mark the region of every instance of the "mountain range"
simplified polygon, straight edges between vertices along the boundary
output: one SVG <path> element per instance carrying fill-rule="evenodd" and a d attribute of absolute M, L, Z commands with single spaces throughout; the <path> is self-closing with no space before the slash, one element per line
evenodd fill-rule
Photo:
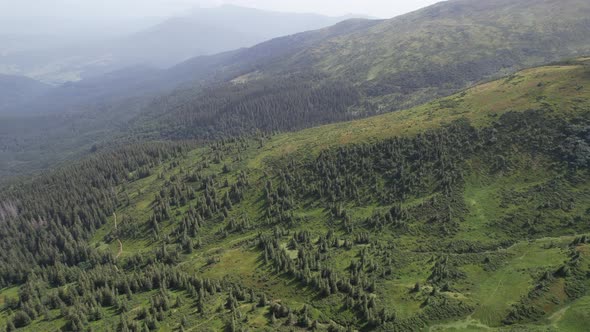
<path fill-rule="evenodd" d="M 24 138 L 18 143 L 5 143 L 5 160 L 14 160 L 8 165 L 19 165 L 19 171 L 40 161 L 31 159 L 30 151 L 36 150 L 35 158 L 49 149 L 66 150 L 75 155 L 90 148 L 87 143 L 111 145 L 106 138 L 115 136 L 119 142 L 136 136 L 154 139 L 207 139 L 251 132 L 256 130 L 275 131 L 291 130 L 398 110 L 458 91 L 475 83 L 508 74 L 522 68 L 590 53 L 588 16 L 590 4 L 581 0 L 531 0 L 515 2 L 496 0 L 480 3 L 468 0 L 451 0 L 388 20 L 353 19 L 325 28 L 278 38 L 247 48 L 214 55 L 196 57 L 165 70 L 137 67 L 59 87 L 44 97 L 18 107 L 16 113 L 43 113 L 41 116 L 28 117 L 20 127 L 29 126 L 35 137 Z M 64 136 L 76 136 L 67 140 L 69 146 L 61 146 Z M 9 126 L 13 127 L 18 118 L 12 117 Z M 51 132 L 48 138 L 37 132 Z M 9 129 L 0 129 L 6 137 Z"/>
<path fill-rule="evenodd" d="M 102 36 L 97 32 L 90 32 L 87 41 L 80 35 L 60 37 L 60 35 L 40 37 L 36 43 L 31 35 L 26 46 L 12 46 L 10 35 L 0 36 L 5 39 L 5 49 L 0 51 L 0 70 L 14 75 L 26 76 L 55 85 L 97 76 L 127 67 L 140 65 L 158 68 L 166 68 L 196 56 L 213 54 L 251 46 L 269 39 L 308 30 L 313 30 L 331 25 L 350 17 L 330 17 L 312 14 L 299 14 L 274 12 L 227 5 L 219 7 L 196 9 L 184 15 L 170 18 L 146 28 L 146 22 L 139 22 L 134 24 L 136 32 L 130 27 L 126 29 L 127 35 L 113 37 L 109 30 Z M 73 22 L 69 29 L 76 29 L 83 23 Z M 52 44 L 43 39 L 53 40 Z M 20 40 L 24 38 L 11 37 Z"/>
<path fill-rule="evenodd" d="M 167 330 L 388 331 L 586 331 L 590 304 L 590 102 L 590 61 L 587 57 L 528 69 L 413 108 L 364 119 L 273 135 L 259 134 L 202 144 L 197 142 L 141 142 L 109 150 L 95 150 L 91 156 L 0 191 L 0 299 L 4 304 L 0 320 L 10 330 Z"/>
<path fill-rule="evenodd" d="M 28 78 L 3 75 L 0 82 L 0 207 L 0 328 L 9 331 L 236 331 L 562 332 L 587 332 L 590 320 L 590 2 L 578 0 L 450 0 L 389 20 L 349 19 L 324 28 L 285 35 L 248 47 L 194 57 L 165 69 L 139 63 L 53 87 Z M 184 23 L 173 20 L 138 38 L 158 40 Z M 230 14 L 215 33 L 233 44 L 235 17 Z M 220 12 L 247 11 L 231 7 L 222 7 Z M 207 46 L 220 47 L 221 39 Z"/>

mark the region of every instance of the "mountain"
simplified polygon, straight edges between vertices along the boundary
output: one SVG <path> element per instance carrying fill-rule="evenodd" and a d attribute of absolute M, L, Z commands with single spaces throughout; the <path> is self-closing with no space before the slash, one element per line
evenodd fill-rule
<path fill-rule="evenodd" d="M 278 37 L 310 30 L 315 30 L 335 24 L 349 17 L 329 17 L 312 14 L 300 14 L 273 12 L 230 5 L 225 5 L 214 8 L 203 8 L 195 10 L 186 16 L 172 18 L 147 30 L 135 34 L 121 41 L 120 45 L 113 47 L 114 57 L 123 59 L 128 63 L 141 63 L 161 67 L 169 67 L 199 55 L 209 55 L 251 46 Z"/>
<path fill-rule="evenodd" d="M 470 0 L 453 0 L 443 2 L 412 13 L 388 20 L 374 22 L 362 28 L 307 44 L 300 49 L 276 53 L 258 62 L 243 65 L 230 76 L 226 72 L 259 47 L 237 54 L 236 61 L 217 69 L 222 73 L 230 77 L 213 92 L 201 93 L 197 90 L 178 92 L 166 99 L 171 108 L 158 104 L 154 107 L 175 128 L 181 123 L 174 123 L 174 119 L 180 119 L 194 131 L 194 135 L 200 135 L 199 123 L 219 128 L 222 133 L 231 125 L 256 127 L 259 116 L 266 112 L 278 112 L 271 119 L 290 117 L 285 100 L 273 102 L 284 104 L 283 108 L 268 109 L 260 104 L 246 111 L 237 108 L 254 97 L 258 99 L 276 98 L 276 93 L 269 86 L 277 87 L 288 82 L 290 91 L 301 91 L 302 87 L 298 87 L 298 77 L 313 75 L 317 94 L 330 105 L 336 95 L 335 91 L 327 93 L 320 91 L 326 86 L 339 87 L 338 94 L 348 96 L 336 114 L 325 114 L 336 111 L 330 107 L 318 108 L 323 102 L 315 99 L 312 107 L 298 107 L 296 112 L 321 119 L 303 120 L 302 124 L 291 121 L 287 124 L 264 123 L 270 130 L 287 130 L 303 126 L 402 109 L 458 91 L 474 83 L 507 74 L 526 67 L 590 53 L 590 2 L 578 0 L 538 0 L 516 1 L 496 0 L 483 2 Z M 236 89 L 235 81 L 243 83 L 245 77 L 246 81 L 239 89 L 248 91 L 243 98 L 223 107 L 215 106 L 213 113 L 193 112 L 179 105 L 201 105 L 206 96 L 229 93 Z M 264 46 L 270 48 L 283 44 L 286 39 L 278 39 Z M 309 34 L 290 36 L 291 40 L 311 38 Z M 229 117 L 236 117 L 237 124 L 222 123 Z M 315 31 L 319 37 L 331 29 Z M 183 97 L 175 102 L 180 93 Z"/>
<path fill-rule="evenodd" d="M 590 323 L 590 149 L 590 57 L 528 69 L 413 108 L 369 118 L 274 135 L 259 134 L 202 144 L 186 142 L 143 142 L 116 149 L 97 148 L 90 157 L 0 190 L 0 298 L 4 305 L 0 313 L 0 323 L 11 330 L 200 330 L 437 331 L 509 330 L 514 331 L 585 331 Z"/>
<path fill-rule="evenodd" d="M 266 132 L 289 131 L 395 111 L 459 91 L 477 82 L 485 81 L 526 67 L 590 53 L 589 22 L 590 6 L 586 0 L 534 0 L 518 1 L 494 0 L 483 3 L 472 0 L 454 0 L 443 2 L 409 14 L 387 20 L 348 20 L 327 28 L 277 38 L 249 48 L 194 58 L 145 78 L 128 76 L 122 82 L 97 85 L 111 91 L 96 93 L 101 99 L 63 98 L 57 91 L 58 103 L 50 97 L 37 100 L 36 107 L 22 107 L 31 111 L 76 111 L 66 117 L 76 122 L 76 131 L 69 131 L 70 126 L 61 114 L 52 115 L 51 126 L 64 128 L 53 132 L 66 133 L 67 141 L 79 151 L 89 151 L 88 143 L 111 145 L 113 141 L 119 142 L 149 139 L 191 139 L 206 140 L 250 134 L 259 130 Z M 19 171 L 26 171 L 26 164 L 32 162 L 26 152 L 37 150 L 44 144 L 62 144 L 61 136 L 50 133 L 50 138 L 43 136 L 28 137 L 18 144 L 11 142 L 5 143 L 7 155 L 21 154 Z M 26 120 L 34 129 L 25 132 L 49 132 L 38 128 L 50 127 L 45 113 L 38 121 Z M 133 86 L 130 100 L 124 98 L 128 94 L 109 87 L 126 85 Z M 72 105 L 67 100 L 84 101 Z M 75 145 L 77 138 L 87 143 Z M 77 133 L 85 133 L 82 140 Z"/>
<path fill-rule="evenodd" d="M 298 63 L 312 61 L 314 69 L 356 81 L 369 96 L 382 97 L 387 95 L 387 102 L 393 102 L 402 108 L 406 105 L 462 88 L 467 84 L 529 66 L 589 53 L 588 42 L 590 3 L 582 0 L 530 0 L 518 1 L 496 0 L 486 1 L 450 0 L 382 23 L 365 31 L 338 38 L 309 49 L 295 57 L 292 61 Z"/>
<path fill-rule="evenodd" d="M 249 48 L 230 51 L 213 55 L 207 55 L 196 57 L 165 70 L 156 68 L 152 66 L 132 66 L 94 77 L 90 77 L 80 81 L 67 83 L 55 88 L 47 95 L 42 98 L 17 105 L 11 108 L 0 109 L 0 113 L 11 114 L 15 113 L 44 114 L 76 110 L 83 112 L 99 104 L 117 107 L 116 101 L 138 96 L 144 96 L 151 101 L 154 96 L 165 96 L 176 89 L 194 88 L 198 86 L 220 83 L 234 78 L 237 74 L 251 69 L 269 61 L 274 61 L 280 56 L 299 51 L 329 38 L 342 35 L 374 25 L 379 21 L 356 19 L 345 21 L 319 31 L 312 31 L 274 39 Z"/>
<path fill-rule="evenodd" d="M 28 100 L 34 99 L 48 92 L 51 88 L 51 86 L 42 83 L 29 78 L 9 75 L 0 75 L 0 108 L 16 105 Z"/>
<path fill-rule="evenodd" d="M 186 15 L 171 18 L 147 28 L 136 31 L 124 27 L 117 37 L 113 37 L 112 28 L 103 28 L 103 37 L 96 37 L 96 31 L 90 30 L 86 41 L 79 36 L 64 38 L 63 42 L 53 47 L 41 47 L 34 49 L 11 48 L 9 43 L 5 52 L 0 52 L 0 69 L 31 77 L 57 85 L 68 82 L 99 76 L 109 72 L 139 65 L 166 68 L 196 56 L 213 54 L 251 46 L 276 37 L 317 29 L 332 25 L 349 17 L 332 17 L 310 14 L 281 13 L 226 5 L 221 7 L 196 9 Z M 136 27 L 145 25 L 145 22 L 132 22 L 127 25 Z M 58 35 L 50 39 L 58 41 L 65 32 L 57 30 Z M 114 22 L 114 26 L 122 25 L 122 22 Z M 95 25 L 102 27 L 97 21 Z M 68 24 L 62 22 L 59 26 Z"/>
<path fill-rule="evenodd" d="M 0 111 L 0 173 L 6 180 L 10 176 L 27 175 L 84 155 L 97 146 L 123 145 L 127 142 L 153 138 L 154 134 L 149 131 L 147 125 L 137 129 L 133 124 L 138 123 L 137 116 L 145 110 L 154 108 L 154 96 L 162 95 L 162 101 L 167 94 L 163 91 L 172 91 L 180 85 L 192 93 L 196 86 L 204 86 L 227 80 L 243 70 L 250 70 L 261 63 L 273 60 L 278 56 L 299 50 L 328 38 L 366 27 L 376 22 L 368 20 L 350 20 L 318 32 L 308 32 L 266 42 L 249 49 L 232 51 L 217 55 L 198 57 L 167 70 L 160 70 L 143 66 L 128 68 L 98 77 L 71 83 L 56 88 L 43 98 Z M 154 128 L 161 130 L 157 123 Z"/>

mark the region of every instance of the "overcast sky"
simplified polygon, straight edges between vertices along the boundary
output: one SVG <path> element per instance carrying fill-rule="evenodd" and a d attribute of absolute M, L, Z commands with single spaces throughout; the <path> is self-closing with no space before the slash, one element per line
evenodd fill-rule
<path fill-rule="evenodd" d="M 376 17 L 387 18 L 402 14 L 441 1 L 439 0 L 0 0 L 0 15 L 6 17 L 28 17 L 43 16 L 77 18 L 91 17 L 102 18 L 111 17 L 115 18 L 130 17 L 169 16 L 182 13 L 196 7 L 209 7 L 224 4 L 231 4 L 256 8 L 290 12 L 299 12 L 316 13 L 334 16 L 349 14 L 362 14 Z"/>

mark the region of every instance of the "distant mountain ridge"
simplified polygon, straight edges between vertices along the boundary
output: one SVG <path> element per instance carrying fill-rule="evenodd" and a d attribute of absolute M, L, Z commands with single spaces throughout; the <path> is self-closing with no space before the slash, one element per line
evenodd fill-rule
<path fill-rule="evenodd" d="M 267 70 L 269 76 L 279 74 L 285 67 L 289 72 L 295 68 L 320 71 L 332 77 L 343 78 L 354 82 L 368 95 L 374 97 L 388 95 L 387 103 L 396 102 L 401 109 L 434 97 L 430 94 L 446 95 L 471 83 L 494 76 L 499 76 L 525 67 L 538 65 L 568 57 L 590 54 L 590 2 L 582 0 L 529 0 L 519 1 L 495 0 L 488 1 L 460 0 L 449 0 L 414 12 L 381 22 L 373 26 L 329 39 L 283 59 L 282 66 Z"/>
<path fill-rule="evenodd" d="M 4 57 L 0 57 L 0 72 L 3 67 L 10 68 L 11 72 L 58 84 L 69 81 L 100 75 L 129 66 L 146 65 L 161 68 L 169 67 L 195 56 L 213 54 L 251 46 L 276 37 L 330 26 L 349 17 L 330 17 L 312 14 L 283 13 L 226 5 L 220 7 L 195 9 L 187 15 L 170 18 L 151 27 L 132 34 L 114 39 L 110 37 L 102 41 L 95 41 L 68 46 L 64 45 L 58 49 L 40 49 L 35 51 L 35 58 L 28 54 L 31 50 L 10 53 Z"/>
<path fill-rule="evenodd" d="M 251 47 L 210 55 L 198 56 L 167 69 L 159 69 L 149 66 L 138 65 L 125 68 L 98 76 L 89 78 L 76 82 L 71 82 L 55 88 L 44 98 L 35 100 L 10 108 L 0 109 L 0 113 L 23 114 L 45 114 L 59 112 L 81 112 L 99 105 L 106 105 L 117 108 L 117 101 L 139 97 L 144 97 L 149 101 L 154 94 L 165 96 L 176 89 L 192 89 L 197 85 L 204 85 L 225 82 L 249 71 L 276 63 L 283 56 L 299 52 L 312 45 L 336 36 L 347 34 L 376 24 L 380 21 L 361 19 L 350 19 L 332 26 L 317 30 L 276 38 Z"/>
<path fill-rule="evenodd" d="M 209 139 L 246 134 L 260 130 L 268 132 L 295 130 L 332 122 L 344 121 L 402 109 L 459 91 L 477 82 L 512 73 L 519 69 L 590 53 L 590 3 L 582 0 L 527 0 L 517 2 L 494 0 L 483 3 L 473 0 L 451 0 L 388 20 L 348 20 L 329 27 L 273 39 L 249 48 L 193 58 L 166 70 L 147 71 L 138 76 L 122 75 L 117 79 L 97 77 L 93 81 L 82 81 L 54 91 L 48 99 L 40 99 L 27 110 L 32 112 L 51 111 L 57 114 L 67 110 L 69 121 L 76 123 L 76 131 L 66 130 L 71 124 L 45 115 L 31 127 L 52 127 L 43 141 L 63 144 L 64 135 L 69 138 L 67 149 L 86 150 L 88 143 L 110 145 L 112 141 L 159 139 Z M 24 150 L 39 137 L 18 145 L 19 151 Z M 94 90 L 85 96 L 81 93 L 89 82 Z"/>
<path fill-rule="evenodd" d="M 158 102 L 144 111 L 142 116 L 145 121 L 137 121 L 137 130 L 157 117 L 159 123 L 167 123 L 164 137 L 178 137 L 180 132 L 189 137 L 199 137 L 214 128 L 222 135 L 235 125 L 240 126 L 236 131 L 252 130 L 261 125 L 268 130 L 288 130 L 402 109 L 459 91 L 474 83 L 508 74 L 520 69 L 572 57 L 590 54 L 590 2 L 579 0 L 530 0 L 520 1 L 494 0 L 483 3 L 472 0 L 450 0 L 388 20 L 372 21 L 352 20 L 327 28 L 277 39 L 238 52 L 232 57 L 225 59 L 216 67 L 208 68 L 210 76 L 219 77 L 214 89 L 202 93 L 199 88 L 186 88 L 158 98 Z M 314 89 L 322 85 L 334 87 L 332 95 L 344 94 L 348 104 L 335 114 L 333 108 L 327 106 L 334 102 L 326 91 L 318 94 L 325 97 L 326 106 L 318 108 L 323 102 L 319 99 L 312 104 L 300 105 L 294 110 L 282 99 L 276 100 L 277 91 L 267 88 L 287 82 L 294 83 L 296 77 L 314 78 Z M 249 78 L 241 89 L 249 92 L 230 105 L 211 107 L 211 113 L 203 112 L 203 100 L 210 99 L 210 95 L 235 95 L 234 81 L 244 77 Z M 300 122 L 280 125 L 271 123 L 277 117 L 288 118 L 292 113 L 305 114 Z M 199 58 L 177 66 L 190 73 L 192 68 L 199 68 Z M 242 108 L 254 98 L 273 104 L 252 106 L 246 111 Z M 227 124 L 228 119 L 235 119 L 235 124 Z M 268 112 L 273 112 L 274 118 L 268 118 Z M 203 78 L 203 71 L 194 77 Z M 145 127 L 153 130 L 153 123 Z M 173 119 L 183 119 L 181 124 Z"/>

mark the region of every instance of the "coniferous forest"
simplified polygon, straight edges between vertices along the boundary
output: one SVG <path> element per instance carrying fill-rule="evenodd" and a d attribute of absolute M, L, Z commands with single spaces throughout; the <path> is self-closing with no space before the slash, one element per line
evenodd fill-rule
<path fill-rule="evenodd" d="M 487 0 L 446 0 L 404 15 L 383 19 L 352 18 L 324 28 L 279 37 L 248 47 L 216 54 L 197 56 L 167 68 L 153 68 L 142 62 L 110 72 L 106 68 L 98 69 L 107 73 L 82 75 L 81 80 L 53 87 L 24 77 L 0 76 L 0 184 L 10 183 L 13 176 L 29 176 L 88 156 L 92 151 L 154 140 L 191 140 L 206 141 L 252 135 L 261 130 L 266 134 L 299 130 L 325 124 L 353 120 L 406 109 L 457 93 L 476 84 L 504 77 L 523 69 L 590 55 L 590 3 L 585 0 Z M 166 41 L 145 46 L 145 57 L 175 56 L 175 52 L 163 45 L 193 36 L 196 44 L 202 35 L 187 31 L 166 33 L 156 29 Z M 21 59 L 11 54 L 11 45 L 17 37 L 3 39 L 4 33 L 0 38 L 0 54 L 10 54 L 0 57 L 0 74 L 20 69 L 2 62 L 13 60 L 32 62 L 43 54 L 31 54 Z M 241 26 L 239 17 L 216 24 L 231 25 L 236 31 L 256 29 L 262 21 Z M 43 76 L 65 69 L 59 65 L 34 71 Z M 256 10 L 229 7 L 212 12 L 237 11 L 256 12 Z M 110 65 L 108 58 L 89 64 L 92 68 Z M 83 67 L 70 68 L 73 76 L 80 77 Z M 184 17 L 180 26 L 200 23 Z M 56 61 L 64 65 L 74 59 L 59 57 Z M 138 53 L 130 44 L 125 46 L 133 53 Z M 264 28 L 277 33 L 275 25 Z M 292 23 L 286 16 L 284 24 Z M 142 5 L 132 11 L 142 11 Z M 204 39 L 214 40 L 213 34 Z M 155 31 L 147 31 L 148 38 Z"/>
<path fill-rule="evenodd" d="M 80 47 L 90 54 L 60 58 L 30 75 L 57 75 L 63 86 L 6 74 L 25 70 L 4 61 L 38 62 L 48 51 L 31 47 L 22 59 L 10 52 L 27 45 L 7 30 L 0 33 L 0 331 L 108 331 L 119 332 L 188 331 L 471 332 L 585 332 L 590 330 L 590 6 L 588 0 L 449 0 L 389 19 L 352 18 L 325 28 L 293 34 L 232 51 L 189 58 L 163 46 L 162 38 L 183 49 L 202 45 L 181 45 L 191 34 L 173 32 L 183 28 L 211 33 L 198 40 L 248 43 L 239 31 L 259 30 L 272 16 L 286 25 L 307 26 L 293 17 L 332 21 L 336 18 L 270 12 L 227 6 L 205 10 L 225 19 L 210 28 L 188 17 L 174 17 L 116 42 L 137 54 L 134 42 L 145 37 L 161 57 L 176 55 L 186 60 L 165 69 L 137 63 L 111 71 L 117 58 L 97 36 Z M 237 12 L 255 17 L 248 29 L 220 29 L 241 24 Z M 148 2 L 134 8 L 138 17 Z M 13 23 L 0 19 L 0 28 Z M 90 56 L 91 63 L 77 63 Z"/>
<path fill-rule="evenodd" d="M 582 331 L 586 323 L 590 288 L 590 124 L 588 96 L 589 81 L 587 60 L 582 59 L 565 64 L 534 68 L 413 109 L 370 118 L 291 133 L 238 135 L 209 142 L 142 143 L 98 151 L 82 160 L 5 188 L 0 196 L 0 299 L 3 303 L 0 315 L 4 330 L 125 331 L 306 331 L 445 331 L 462 324 L 469 329 Z M 508 84 L 513 107 L 505 108 L 484 100 L 506 97 Z"/>

